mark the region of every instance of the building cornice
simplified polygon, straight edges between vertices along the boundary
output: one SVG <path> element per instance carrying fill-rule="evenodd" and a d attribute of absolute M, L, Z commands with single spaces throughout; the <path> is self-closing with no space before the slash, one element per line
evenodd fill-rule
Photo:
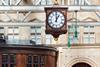
<path fill-rule="evenodd" d="M 98 5 L 99 6 L 94 5 L 96 6 L 93 5 L 89 6 L 61 6 L 63 5 L 53 6 L 54 5 L 50 6 L 37 6 L 33 5 L 35 6 L 31 5 L 33 6 L 0 6 L 0 11 L 23 11 L 21 12 L 26 11 L 40 12 L 44 12 L 44 8 L 47 7 L 67 7 L 68 9 L 68 11 L 77 11 L 75 10 L 80 11 L 88 11 L 86 12 L 95 11 L 100 11 L 100 6 Z M 38 9 L 37 10 L 37 8 L 38 8 Z"/>

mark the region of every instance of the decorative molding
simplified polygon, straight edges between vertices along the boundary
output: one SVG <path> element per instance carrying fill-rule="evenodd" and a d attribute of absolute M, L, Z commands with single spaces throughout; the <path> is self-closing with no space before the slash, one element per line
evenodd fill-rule
<path fill-rule="evenodd" d="M 97 67 L 95 62 L 89 58 L 81 57 L 76 56 L 78 57 L 73 59 L 67 64 L 66 63 L 66 67 L 73 67 L 71 66 L 77 63 L 82 62 L 89 64 L 91 67 Z"/>
<path fill-rule="evenodd" d="M 79 19 L 75 18 L 71 18 L 66 21 L 77 21 L 75 20 L 81 21 Z"/>
<path fill-rule="evenodd" d="M 29 22 L 40 23 L 41 23 L 45 22 L 40 20 L 41 19 L 34 18 L 28 21 Z"/>
<path fill-rule="evenodd" d="M 94 18 L 90 17 L 87 17 L 81 21 L 86 21 L 90 20 L 91 21 L 96 22 L 98 21 Z"/>

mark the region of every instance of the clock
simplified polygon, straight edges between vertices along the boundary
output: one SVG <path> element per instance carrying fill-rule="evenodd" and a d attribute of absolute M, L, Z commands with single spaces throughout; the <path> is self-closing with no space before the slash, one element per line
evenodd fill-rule
<path fill-rule="evenodd" d="M 45 7 L 46 19 L 46 27 L 45 25 L 46 31 L 45 29 L 46 34 L 50 34 L 53 35 L 54 38 L 58 38 L 59 36 L 59 35 L 68 33 L 67 32 L 67 7 L 64 7 L 54 6 L 52 7 Z"/>
<path fill-rule="evenodd" d="M 61 14 L 63 13 L 58 11 L 54 11 L 50 13 L 48 17 L 48 24 L 53 28 L 59 28 L 63 27 L 65 20 L 65 18 L 63 14 Z"/>

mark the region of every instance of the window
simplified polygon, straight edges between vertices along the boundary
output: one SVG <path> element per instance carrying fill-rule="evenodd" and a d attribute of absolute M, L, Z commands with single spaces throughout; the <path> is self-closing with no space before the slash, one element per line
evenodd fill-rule
<path fill-rule="evenodd" d="M 28 55 L 27 58 L 27 67 L 44 67 L 45 57 L 45 56 L 32 55 Z"/>
<path fill-rule="evenodd" d="M 4 33 L 4 27 L 0 27 L 0 38 L 4 38 L 3 39 L 5 38 Z"/>
<path fill-rule="evenodd" d="M 19 42 L 19 35 L 8 35 L 8 41 L 6 42 L 10 43 L 14 43 L 18 44 Z"/>
<path fill-rule="evenodd" d="M 46 35 L 46 44 L 51 44 L 52 42 L 52 36 L 50 35 Z"/>
<path fill-rule="evenodd" d="M 31 27 L 31 40 L 36 42 L 36 44 L 41 44 L 41 27 Z"/>
<path fill-rule="evenodd" d="M 2 54 L 2 67 L 16 67 L 16 55 L 14 54 Z"/>
<path fill-rule="evenodd" d="M 77 33 L 78 37 L 76 39 L 75 34 L 75 26 L 73 24 L 72 26 L 68 26 L 68 28 L 69 32 L 68 30 L 69 35 L 68 35 L 70 39 L 71 44 L 78 43 L 79 35 L 80 29 L 78 25 L 77 28 Z"/>
<path fill-rule="evenodd" d="M 90 44 L 88 43 L 92 44 L 95 43 L 95 35 L 94 26 L 84 26 L 84 31 L 83 42 L 86 44 Z"/>
<path fill-rule="evenodd" d="M 4 33 L 4 27 L 0 27 L 0 33 Z"/>
<path fill-rule="evenodd" d="M 91 44 L 95 43 L 95 34 L 93 33 L 84 33 L 83 40 L 85 41 L 82 41 L 86 44 Z"/>
<path fill-rule="evenodd" d="M 94 26 L 84 26 L 84 32 L 94 32 Z"/>
<path fill-rule="evenodd" d="M 19 43 L 19 28 L 17 27 L 8 27 L 8 41 L 6 42 L 11 43 Z"/>
<path fill-rule="evenodd" d="M 8 27 L 8 33 L 10 34 L 14 34 L 12 33 L 17 34 L 19 33 L 19 31 L 18 27 Z"/>
<path fill-rule="evenodd" d="M 32 55 L 28 55 L 30 56 L 27 56 L 27 67 L 32 67 Z"/>

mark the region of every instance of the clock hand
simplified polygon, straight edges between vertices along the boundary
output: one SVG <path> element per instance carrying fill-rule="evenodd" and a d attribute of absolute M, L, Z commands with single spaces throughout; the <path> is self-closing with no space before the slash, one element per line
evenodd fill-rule
<path fill-rule="evenodd" d="M 58 17 L 59 19 L 59 14 L 57 17 L 56 15 L 56 19 L 55 22 L 57 22 Z"/>

